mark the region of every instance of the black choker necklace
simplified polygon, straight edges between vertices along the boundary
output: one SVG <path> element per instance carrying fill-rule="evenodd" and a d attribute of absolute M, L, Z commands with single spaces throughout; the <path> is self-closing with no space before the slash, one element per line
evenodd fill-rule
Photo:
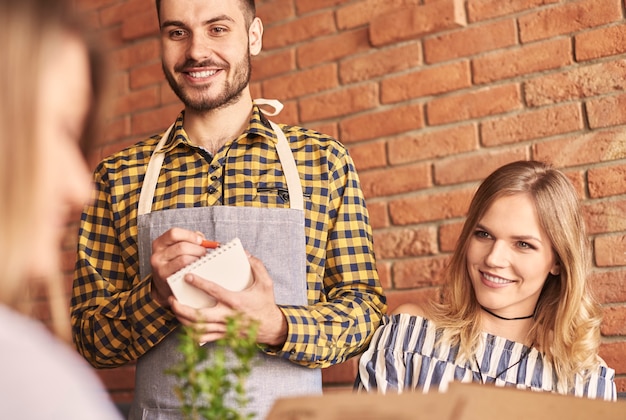
<path fill-rule="evenodd" d="M 534 313 L 530 315 L 526 316 L 512 318 L 508 318 L 498 315 L 481 305 L 481 308 L 486 312 L 495 317 L 500 319 L 509 321 L 516 320 L 521 320 L 533 318 L 535 314 Z"/>

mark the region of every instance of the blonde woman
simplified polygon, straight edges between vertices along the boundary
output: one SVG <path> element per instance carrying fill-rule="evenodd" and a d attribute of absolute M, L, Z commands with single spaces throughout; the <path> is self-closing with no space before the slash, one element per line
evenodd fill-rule
<path fill-rule="evenodd" d="M 90 175 L 81 150 L 82 142 L 90 136 L 100 85 L 98 81 L 101 66 L 82 34 L 70 18 L 64 3 L 56 0 L 0 0 L 0 184 L 0 265 L 2 269 L 0 286 L 0 419 L 120 419 L 99 381 L 69 344 L 57 339 L 41 324 L 29 318 L 28 292 L 43 287 L 55 295 L 62 289 L 59 261 L 62 236 L 71 211 L 82 205 L 89 197 Z M 51 307 L 59 333 L 67 339 L 70 333 L 62 328 L 69 325 L 67 302 L 58 301 Z"/>
<path fill-rule="evenodd" d="M 363 391 L 398 392 L 415 389 L 444 391 L 450 381 L 493 383 L 498 385 L 610 400 L 616 399 L 613 369 L 608 368 L 598 355 L 601 315 L 591 296 L 587 279 L 590 256 L 584 225 L 574 187 L 561 172 L 539 162 L 519 161 L 500 167 L 482 183 L 474 197 L 460 237 L 448 268 L 443 302 L 425 306 L 410 304 L 400 306 L 376 332 L 368 350 L 361 357 L 355 387 Z"/>

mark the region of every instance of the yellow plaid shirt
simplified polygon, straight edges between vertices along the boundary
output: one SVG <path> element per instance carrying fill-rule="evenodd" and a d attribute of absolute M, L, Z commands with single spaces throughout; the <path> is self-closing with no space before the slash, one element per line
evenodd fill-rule
<path fill-rule="evenodd" d="M 299 127 L 281 126 L 289 142 L 297 164 L 305 198 L 305 223 L 307 262 L 307 294 L 309 306 L 281 306 L 289 325 L 289 335 L 282 349 L 275 352 L 263 346 L 262 350 L 310 367 L 322 367 L 341 362 L 364 349 L 386 310 L 386 301 L 377 275 L 367 210 L 353 163 L 345 148 L 331 137 Z M 115 367 L 138 358 L 179 325 L 174 315 L 151 298 L 151 275 L 140 279 L 137 237 L 137 208 L 141 186 L 150 157 L 161 135 L 150 138 L 107 158 L 96 167 L 94 197 L 82 214 L 71 305 L 71 314 L 74 340 L 79 351 L 96 367 Z M 162 148 L 166 155 L 155 193 L 153 211 L 175 208 L 225 205 L 234 206 L 289 207 L 281 196 L 286 184 L 275 146 L 277 140 L 266 119 L 255 105 L 248 129 L 236 140 L 225 145 L 213 156 L 190 144 L 183 127 L 184 112 L 177 118 L 172 139 Z"/>

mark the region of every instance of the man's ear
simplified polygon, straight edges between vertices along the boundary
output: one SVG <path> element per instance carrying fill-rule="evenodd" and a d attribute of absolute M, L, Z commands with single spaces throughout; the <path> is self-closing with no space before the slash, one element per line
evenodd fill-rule
<path fill-rule="evenodd" d="M 262 47 L 263 25 L 259 17 L 255 17 L 249 28 L 249 43 L 250 55 L 254 56 L 258 55 L 261 51 Z"/>

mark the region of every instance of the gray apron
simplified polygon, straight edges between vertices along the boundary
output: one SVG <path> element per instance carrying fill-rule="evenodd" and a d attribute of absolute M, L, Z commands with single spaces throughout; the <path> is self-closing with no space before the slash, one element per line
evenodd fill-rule
<path fill-rule="evenodd" d="M 278 138 L 277 152 L 286 177 L 291 209 L 223 206 L 171 209 L 151 213 L 151 206 L 164 154 L 156 153 L 167 141 L 173 126 L 168 129 L 159 143 L 150 160 L 140 197 L 138 221 L 138 239 L 140 259 L 140 274 L 142 279 L 151 272 L 150 259 L 152 241 L 171 228 L 178 227 L 203 232 L 206 238 L 224 243 L 235 237 L 239 237 L 244 247 L 264 263 L 274 282 L 275 299 L 278 304 L 293 305 L 307 305 L 305 232 L 302 189 L 295 162 L 284 133 L 276 124 L 270 123 Z M 136 369 L 135 397 L 131 408 L 129 420 L 147 419 L 183 419 L 179 401 L 173 391 L 177 379 L 164 372 L 181 359 L 178 349 L 180 327 L 170 334 L 161 342 L 138 359 Z M 255 358 L 252 371 L 246 383 L 247 395 L 251 400 L 246 411 L 254 413 L 256 419 L 264 419 L 277 398 L 285 396 L 320 394 L 322 389 L 321 370 L 302 367 L 284 359 L 259 352 Z M 210 353 L 213 348 L 213 342 L 202 346 Z"/>

